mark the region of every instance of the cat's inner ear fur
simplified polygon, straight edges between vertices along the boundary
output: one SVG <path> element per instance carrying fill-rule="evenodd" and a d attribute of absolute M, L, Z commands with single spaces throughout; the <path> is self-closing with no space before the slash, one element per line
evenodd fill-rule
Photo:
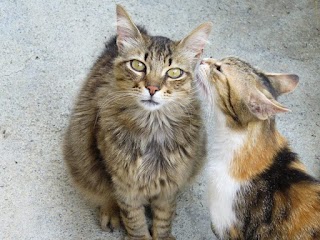
<path fill-rule="evenodd" d="M 270 99 L 265 96 L 260 90 L 256 89 L 250 92 L 247 102 L 246 103 L 246 104 L 251 113 L 261 120 L 265 120 L 279 113 L 287 112 L 290 111 L 290 110 L 283 106 L 278 102 L 274 99 Z"/>
<path fill-rule="evenodd" d="M 119 50 L 122 51 L 128 48 L 133 48 L 138 46 L 143 40 L 142 36 L 139 30 L 123 7 L 119 5 L 116 6 L 117 22 L 117 45 Z"/>
<path fill-rule="evenodd" d="M 203 52 L 205 46 L 208 41 L 208 38 L 212 28 L 212 24 L 211 22 L 207 22 L 202 24 L 195 29 L 186 37 L 179 42 L 179 47 L 181 47 L 185 55 L 189 58 L 193 60 L 198 60 L 201 56 Z"/>
<path fill-rule="evenodd" d="M 299 77 L 297 75 L 293 74 L 289 74 L 271 73 L 267 73 L 265 74 L 270 81 L 272 85 L 278 93 L 280 95 L 286 93 L 292 92 L 296 87 L 297 86 L 299 81 Z"/>

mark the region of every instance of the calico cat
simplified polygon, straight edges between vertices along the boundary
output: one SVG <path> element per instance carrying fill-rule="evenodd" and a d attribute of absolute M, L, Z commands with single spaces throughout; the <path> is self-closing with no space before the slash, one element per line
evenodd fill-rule
<path fill-rule="evenodd" d="M 102 229 L 107 230 L 118 227 L 120 223 L 120 216 L 127 232 L 127 239 L 152 239 L 170 239 L 174 239 L 171 233 L 172 221 L 175 214 L 176 197 L 179 190 L 195 177 L 204 163 L 206 152 L 206 137 L 201 116 L 201 110 L 194 85 L 194 69 L 203 51 L 211 28 L 211 22 L 202 24 L 181 41 L 173 41 L 163 36 L 151 36 L 142 28 L 136 26 L 122 7 L 117 5 L 117 35 L 108 42 L 105 50 L 93 67 L 78 97 L 64 141 L 64 156 L 72 178 L 76 185 L 87 198 L 100 207 L 100 219 Z M 150 235 L 146 221 L 144 210 L 145 204 L 150 204 L 153 218 L 152 230 Z"/>
<path fill-rule="evenodd" d="M 274 118 L 275 114 L 290 111 L 275 100 L 282 94 L 293 91 L 298 82 L 298 76 L 291 74 L 269 74 L 261 72 L 240 59 L 229 57 L 218 61 L 211 58 L 205 59 L 201 62 L 197 76 L 197 80 L 201 86 L 213 110 L 215 131 L 213 150 L 213 158 L 208 160 L 208 177 L 209 205 L 213 231 L 219 239 L 228 239 L 251 240 L 258 239 L 267 240 L 284 239 L 297 240 L 320 239 L 320 183 L 306 172 L 304 165 L 300 162 L 297 155 L 290 148 L 286 139 L 277 131 Z"/>

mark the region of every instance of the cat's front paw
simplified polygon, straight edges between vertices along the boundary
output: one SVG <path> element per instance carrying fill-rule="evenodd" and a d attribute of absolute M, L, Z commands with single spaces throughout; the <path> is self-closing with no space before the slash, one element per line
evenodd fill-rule
<path fill-rule="evenodd" d="M 106 206 L 104 206 L 100 207 L 100 224 L 103 231 L 107 231 L 109 232 L 119 228 L 120 226 L 120 212 L 119 208 L 116 203 L 112 203 L 114 204 L 109 204 Z"/>
<path fill-rule="evenodd" d="M 124 240 L 152 240 L 152 238 L 148 236 L 142 237 L 141 238 L 139 237 L 140 238 L 130 236 L 126 236 L 125 235 Z"/>
<path fill-rule="evenodd" d="M 176 239 L 173 235 L 169 234 L 171 235 L 164 237 L 158 237 L 152 239 L 154 240 L 176 240 Z"/>

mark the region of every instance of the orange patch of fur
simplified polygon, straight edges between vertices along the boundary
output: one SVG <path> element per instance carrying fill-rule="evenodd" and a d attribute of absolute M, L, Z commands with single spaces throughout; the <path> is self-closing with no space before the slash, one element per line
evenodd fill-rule
<path fill-rule="evenodd" d="M 266 169 L 272 164 L 274 157 L 280 148 L 284 146 L 286 142 L 285 138 L 279 133 L 277 131 L 273 132 L 269 131 L 269 136 L 266 136 L 266 131 L 261 129 L 262 128 L 266 127 L 269 123 L 259 122 L 253 122 L 249 124 L 247 130 L 247 139 L 244 145 L 235 155 L 230 168 L 230 173 L 232 177 L 239 181 L 245 181 L 250 180 L 254 177 L 259 174 Z"/>
<path fill-rule="evenodd" d="M 297 162 L 293 162 L 290 164 L 290 168 L 298 170 L 304 172 L 306 172 L 306 168 L 301 162 L 295 161 Z"/>
<path fill-rule="evenodd" d="M 310 183 L 305 184 L 303 183 L 293 185 L 290 189 L 291 212 L 290 216 L 286 224 L 288 229 L 288 239 L 316 239 L 311 236 L 310 232 L 315 231 L 320 231 L 320 185 L 318 184 L 311 185 Z"/>
<path fill-rule="evenodd" d="M 231 239 L 242 239 L 240 238 L 241 236 L 240 232 L 239 234 L 239 229 L 238 229 L 235 227 L 231 227 L 230 230 L 230 235 Z"/>

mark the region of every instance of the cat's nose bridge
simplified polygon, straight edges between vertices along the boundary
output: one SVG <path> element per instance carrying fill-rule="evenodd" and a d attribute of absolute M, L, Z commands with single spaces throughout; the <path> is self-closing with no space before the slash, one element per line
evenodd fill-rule
<path fill-rule="evenodd" d="M 149 92 L 152 97 L 156 92 L 160 90 L 162 83 L 160 75 L 160 73 L 154 69 L 146 76 L 145 83 L 145 87 Z"/>

